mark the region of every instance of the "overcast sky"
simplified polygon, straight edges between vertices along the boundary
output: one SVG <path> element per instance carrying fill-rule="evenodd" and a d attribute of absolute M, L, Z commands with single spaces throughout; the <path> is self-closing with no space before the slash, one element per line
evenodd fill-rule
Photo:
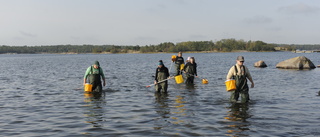
<path fill-rule="evenodd" d="M 0 45 L 19 46 L 28 45 L 28 46 L 68 44 L 77 45 L 87 44 L 102 45 L 106 44 L 121 45 L 142 45 L 159 44 L 163 42 L 204 41 L 217 41 L 230 38 L 241 39 L 247 41 L 251 40 L 255 41 L 260 40 L 268 43 L 297 44 L 320 44 L 320 0 L 0 0 Z"/>

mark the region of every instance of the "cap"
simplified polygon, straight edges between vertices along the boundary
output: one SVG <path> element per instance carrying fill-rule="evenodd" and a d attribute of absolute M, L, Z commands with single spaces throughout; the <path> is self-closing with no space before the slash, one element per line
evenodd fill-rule
<path fill-rule="evenodd" d="M 163 62 L 161 60 L 158 65 L 163 65 Z"/>
<path fill-rule="evenodd" d="M 94 65 L 100 66 L 98 61 L 96 61 L 95 60 Z"/>
<path fill-rule="evenodd" d="M 237 59 L 239 61 L 244 61 L 244 57 L 242 56 L 238 56 Z"/>

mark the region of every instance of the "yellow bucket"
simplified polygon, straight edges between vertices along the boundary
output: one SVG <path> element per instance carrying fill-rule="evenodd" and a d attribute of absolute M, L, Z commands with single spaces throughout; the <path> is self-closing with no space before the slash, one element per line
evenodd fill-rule
<path fill-rule="evenodd" d="M 175 75 L 175 80 L 177 84 L 183 83 L 184 81 L 182 75 L 177 75 L 176 77 Z"/>
<path fill-rule="evenodd" d="M 208 80 L 206 79 L 202 79 L 202 83 L 204 84 L 208 84 Z"/>
<path fill-rule="evenodd" d="M 235 82 L 237 81 L 233 80 L 227 80 L 226 82 L 225 80 L 226 88 L 227 91 L 232 91 L 236 89 L 236 83 Z"/>
<path fill-rule="evenodd" d="M 180 70 L 183 70 L 185 65 L 186 64 L 181 64 L 180 66 Z"/>
<path fill-rule="evenodd" d="M 92 84 L 86 83 L 84 89 L 85 92 L 92 92 Z"/>
<path fill-rule="evenodd" d="M 176 55 L 172 55 L 172 61 L 175 61 L 176 59 Z"/>

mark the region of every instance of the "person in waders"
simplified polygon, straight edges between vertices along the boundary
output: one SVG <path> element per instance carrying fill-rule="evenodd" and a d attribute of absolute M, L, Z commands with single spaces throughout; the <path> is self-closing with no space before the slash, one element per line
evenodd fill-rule
<path fill-rule="evenodd" d="M 93 65 L 87 68 L 86 72 L 84 76 L 84 85 L 88 79 L 88 83 L 92 84 L 92 91 L 101 93 L 102 92 L 102 88 L 101 79 L 103 80 L 103 86 L 105 86 L 106 85 L 105 78 L 103 71 L 103 70 L 100 66 L 99 62 L 97 61 L 95 61 Z"/>
<path fill-rule="evenodd" d="M 247 80 L 248 78 L 251 83 L 251 88 L 254 88 L 254 83 L 251 76 L 249 71 L 248 68 L 243 65 L 244 63 L 244 57 L 242 56 L 238 56 L 236 62 L 237 62 L 236 65 L 232 66 L 229 71 L 226 78 L 227 80 L 234 79 L 235 79 L 236 83 L 236 90 L 232 91 L 229 92 L 231 92 L 230 101 L 233 102 L 237 102 L 239 97 L 240 94 L 241 96 L 241 103 L 245 103 L 249 101 L 250 100 L 249 95 L 249 88 L 247 84 Z"/>
<path fill-rule="evenodd" d="M 180 68 L 181 64 L 184 64 L 184 58 L 182 56 L 182 52 L 179 52 L 177 57 L 176 58 L 173 62 L 175 62 L 176 75 L 175 73 L 176 76 L 181 74 L 181 69 Z"/>
<path fill-rule="evenodd" d="M 186 82 L 184 83 L 189 84 L 193 84 L 194 82 L 194 77 L 198 77 L 197 74 L 197 65 L 195 61 L 194 57 L 190 57 L 188 62 L 186 64 L 183 69 L 184 72 L 186 77 Z"/>
<path fill-rule="evenodd" d="M 165 67 L 162 61 L 163 60 L 160 60 L 158 66 L 156 70 L 155 78 L 154 82 L 156 91 L 159 92 L 167 93 L 168 84 L 167 80 L 165 81 L 162 80 L 164 80 L 169 78 L 169 72 L 167 67 Z M 158 83 L 159 81 L 163 81 L 163 82 Z"/>

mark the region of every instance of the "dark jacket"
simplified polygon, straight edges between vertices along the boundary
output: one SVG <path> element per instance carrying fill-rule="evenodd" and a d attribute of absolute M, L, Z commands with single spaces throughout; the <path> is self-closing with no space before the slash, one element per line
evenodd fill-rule
<path fill-rule="evenodd" d="M 191 64 L 193 63 L 188 62 L 184 67 L 184 69 L 183 69 L 186 73 L 187 77 L 192 76 L 197 76 L 197 64 L 195 63 Z"/>
<path fill-rule="evenodd" d="M 156 70 L 155 79 L 157 82 L 168 78 L 169 76 L 169 72 L 167 67 L 164 66 L 160 68 L 158 67 Z"/>
<path fill-rule="evenodd" d="M 175 64 L 180 64 L 178 65 L 183 64 L 184 64 L 184 58 L 182 57 L 178 57 L 177 55 L 175 62 Z"/>

